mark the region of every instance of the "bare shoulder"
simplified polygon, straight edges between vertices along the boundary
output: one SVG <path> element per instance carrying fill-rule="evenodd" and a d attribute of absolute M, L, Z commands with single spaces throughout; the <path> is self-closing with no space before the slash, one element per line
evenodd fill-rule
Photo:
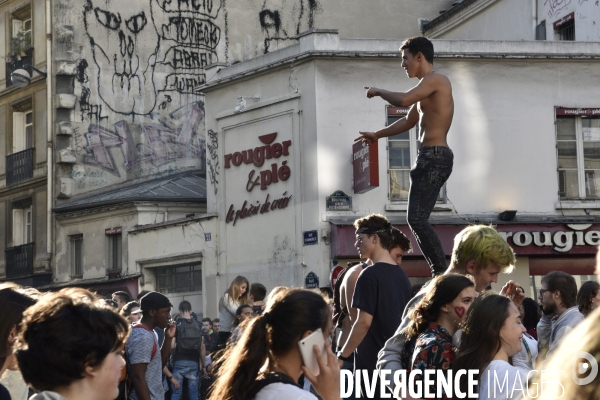
<path fill-rule="evenodd" d="M 429 81 L 437 86 L 441 87 L 445 87 L 451 89 L 451 84 L 450 80 L 446 75 L 436 71 L 432 71 L 434 72 L 427 75 L 422 79 L 429 79 Z"/>

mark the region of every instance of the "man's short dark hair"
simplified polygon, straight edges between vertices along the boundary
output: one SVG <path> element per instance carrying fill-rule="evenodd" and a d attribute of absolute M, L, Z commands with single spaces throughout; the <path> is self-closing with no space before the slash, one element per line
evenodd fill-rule
<path fill-rule="evenodd" d="M 220 319 L 218 318 L 214 318 L 212 321 L 213 325 L 216 321 L 216 323 L 220 323 Z"/>
<path fill-rule="evenodd" d="M 263 301 L 266 296 L 267 292 L 267 290 L 265 286 L 259 283 L 252 283 L 250 287 L 250 293 L 253 297 L 255 301 Z"/>
<path fill-rule="evenodd" d="M 184 300 L 180 302 L 178 309 L 182 312 L 190 312 L 192 309 L 190 301 Z"/>
<path fill-rule="evenodd" d="M 104 301 L 85 289 L 77 288 L 69 288 L 42 297 L 37 304 L 26 310 L 22 330 L 16 345 L 16 355 L 24 380 L 38 391 L 52 390 L 70 385 L 74 382 L 83 378 L 86 367 L 98 367 L 109 353 L 120 350 L 129 330 L 128 322 L 107 305 Z"/>
<path fill-rule="evenodd" d="M 127 292 L 121 291 L 117 291 L 112 294 L 112 298 L 113 297 L 117 296 L 120 300 L 121 302 L 126 304 L 127 303 L 131 301 L 131 297 L 130 296 Z"/>
<path fill-rule="evenodd" d="M 210 318 L 206 317 L 207 318 L 204 318 L 201 320 L 204 324 L 204 322 L 208 322 L 212 328 L 212 320 Z"/>
<path fill-rule="evenodd" d="M 560 291 L 564 307 L 569 308 L 576 305 L 577 291 L 577 285 L 575 279 L 570 274 L 560 271 L 553 271 L 542 277 L 542 283 L 546 283 L 548 290 L 552 292 L 556 291 Z"/>
<path fill-rule="evenodd" d="M 406 253 L 407 253 L 413 250 L 412 249 L 411 243 L 407 236 L 397 228 L 393 228 L 392 231 L 392 249 L 399 247 Z"/>
<path fill-rule="evenodd" d="M 409 38 L 403 41 L 400 50 L 409 50 L 412 55 L 415 56 L 420 52 L 430 64 L 433 64 L 434 58 L 434 50 L 433 43 L 425 37 L 421 36 Z"/>

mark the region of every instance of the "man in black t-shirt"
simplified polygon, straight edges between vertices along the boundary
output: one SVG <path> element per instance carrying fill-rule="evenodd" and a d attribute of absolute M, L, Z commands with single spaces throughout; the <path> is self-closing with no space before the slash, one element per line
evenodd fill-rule
<path fill-rule="evenodd" d="M 341 351 L 338 352 L 338 359 L 342 362 L 355 352 L 355 370 L 368 370 L 370 377 L 376 368 L 377 355 L 389 337 L 393 335 L 401 320 L 402 313 L 411 296 L 411 286 L 407 276 L 392 257 L 389 252 L 394 245 L 394 229 L 389 221 L 384 216 L 373 214 L 355 221 L 356 233 L 356 241 L 355 245 L 361 258 L 366 258 L 372 261 L 373 265 L 365 268 L 358 278 L 355 289 L 351 306 L 358 309 L 357 319 L 353 324 L 350 334 Z M 362 393 L 363 398 L 379 399 L 381 395 L 378 381 L 373 393 Z"/>

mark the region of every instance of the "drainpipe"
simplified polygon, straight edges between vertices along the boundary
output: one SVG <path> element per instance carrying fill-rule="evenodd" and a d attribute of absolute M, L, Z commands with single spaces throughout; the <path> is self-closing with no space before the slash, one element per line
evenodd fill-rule
<path fill-rule="evenodd" d="M 52 211 L 53 199 L 53 174 L 54 170 L 53 157 L 53 139 L 52 135 L 54 118 L 52 104 L 52 49 L 52 33 L 51 0 L 45 0 L 46 10 L 46 70 L 47 76 L 46 80 L 47 90 L 47 218 L 46 247 L 47 253 L 45 261 L 45 271 L 51 271 L 53 247 Z"/>

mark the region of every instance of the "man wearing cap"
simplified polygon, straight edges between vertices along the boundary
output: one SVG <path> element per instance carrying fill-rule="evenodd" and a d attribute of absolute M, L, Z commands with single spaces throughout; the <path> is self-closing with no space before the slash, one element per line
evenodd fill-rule
<path fill-rule="evenodd" d="M 130 367 L 129 374 L 132 380 L 133 386 L 129 394 L 130 398 L 134 400 L 164 400 L 164 391 L 162 383 L 162 370 L 166 363 L 170 352 L 172 341 L 176 331 L 175 324 L 171 322 L 170 312 L 172 305 L 167 297 L 157 292 L 150 292 L 141 298 L 140 304 L 143 316 L 141 322 L 132 328 L 126 346 L 126 352 Z M 161 349 L 159 347 L 157 338 L 153 330 L 155 327 L 165 331 L 165 339 Z"/>

